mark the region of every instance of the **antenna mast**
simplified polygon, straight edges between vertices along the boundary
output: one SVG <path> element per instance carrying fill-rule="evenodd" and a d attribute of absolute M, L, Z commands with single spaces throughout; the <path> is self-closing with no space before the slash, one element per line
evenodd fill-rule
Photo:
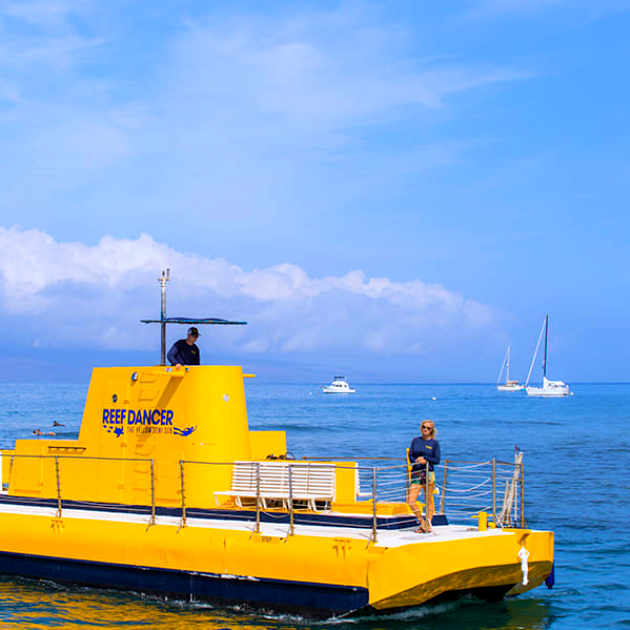
<path fill-rule="evenodd" d="M 161 290 L 161 360 L 160 365 L 166 365 L 166 284 L 170 279 L 170 269 L 165 270 L 162 271 L 162 275 L 159 279 Z"/>
<path fill-rule="evenodd" d="M 166 269 L 158 280 L 161 288 L 161 315 L 159 320 L 153 319 L 147 319 L 139 320 L 143 323 L 159 323 L 161 326 L 161 360 L 160 365 L 166 365 L 166 324 L 172 324 L 191 325 L 195 324 L 200 325 L 246 325 L 248 322 L 240 321 L 233 321 L 216 318 L 198 318 L 176 317 L 167 318 L 166 313 L 166 284 L 170 279 L 170 269 Z"/>

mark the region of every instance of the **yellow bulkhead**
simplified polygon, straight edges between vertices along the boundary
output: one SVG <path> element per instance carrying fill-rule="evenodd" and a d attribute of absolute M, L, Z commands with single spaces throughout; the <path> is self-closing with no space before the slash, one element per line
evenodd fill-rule
<path fill-rule="evenodd" d="M 178 369 L 156 365 L 155 367 L 95 368 L 93 372 L 78 440 L 17 440 L 10 472 L 10 495 L 57 498 L 59 492 L 64 500 L 81 500 L 142 505 L 182 506 L 182 465 L 186 505 L 190 507 L 210 505 L 214 490 L 230 488 L 231 466 L 224 464 L 241 460 L 264 459 L 268 454 L 277 456 L 286 452 L 286 439 L 284 431 L 264 432 L 249 432 L 242 369 L 235 366 L 194 366 Z"/>

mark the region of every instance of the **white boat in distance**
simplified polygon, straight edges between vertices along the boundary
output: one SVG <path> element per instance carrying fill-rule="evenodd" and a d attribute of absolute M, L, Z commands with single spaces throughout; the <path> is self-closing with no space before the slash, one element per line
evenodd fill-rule
<path fill-rule="evenodd" d="M 334 376 L 331 384 L 326 386 L 322 386 L 323 393 L 354 393 L 357 391 L 350 388 L 350 387 L 345 376 Z"/>
<path fill-rule="evenodd" d="M 525 389 L 525 385 L 520 384 L 515 380 L 510 380 L 509 376 L 510 358 L 510 347 L 508 346 L 497 382 L 497 391 L 521 391 Z M 504 369 L 506 369 L 506 380 L 504 384 L 500 384 Z"/>
<path fill-rule="evenodd" d="M 548 380 L 546 376 L 547 354 L 548 320 L 548 314 L 545 318 L 531 364 L 526 383 L 526 391 L 529 396 L 540 397 L 560 397 L 567 396 L 571 394 L 569 386 L 563 381 L 554 381 Z M 544 333 L 545 342 L 544 349 L 544 358 L 542 366 L 543 370 L 543 387 L 529 387 L 529 381 L 533 367 L 540 345 Z"/>

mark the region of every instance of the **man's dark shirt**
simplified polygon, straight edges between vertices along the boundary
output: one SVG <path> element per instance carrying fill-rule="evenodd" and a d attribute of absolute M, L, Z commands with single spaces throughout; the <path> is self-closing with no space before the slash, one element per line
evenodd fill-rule
<path fill-rule="evenodd" d="M 181 364 L 182 365 L 200 365 L 200 354 L 199 349 L 196 344 L 190 345 L 183 339 L 174 343 L 167 355 L 168 360 L 170 361 L 171 365 Z"/>

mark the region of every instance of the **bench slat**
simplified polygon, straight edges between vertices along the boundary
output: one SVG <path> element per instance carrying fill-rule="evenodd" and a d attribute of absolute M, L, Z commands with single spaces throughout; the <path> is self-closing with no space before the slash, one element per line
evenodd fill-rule
<path fill-rule="evenodd" d="M 335 466 L 324 464 L 300 463 L 290 464 L 286 462 L 235 462 L 233 466 L 231 489 L 227 491 L 216 491 L 214 495 L 234 497 L 238 505 L 242 508 L 241 498 L 257 498 L 257 470 L 260 470 L 259 495 L 265 509 L 267 500 L 289 501 L 292 495 L 293 500 L 307 501 L 312 510 L 316 509 L 315 501 L 334 501 L 336 481 Z M 289 481 L 289 467 L 291 467 L 291 485 Z M 290 485 L 292 492 L 288 492 Z"/>

